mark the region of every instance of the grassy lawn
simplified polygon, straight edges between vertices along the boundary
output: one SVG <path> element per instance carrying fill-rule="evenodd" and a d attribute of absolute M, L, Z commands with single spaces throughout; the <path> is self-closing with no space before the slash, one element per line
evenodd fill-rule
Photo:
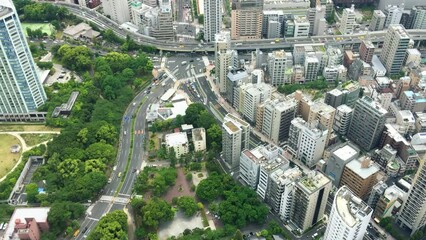
<path fill-rule="evenodd" d="M 14 166 L 18 161 L 21 155 L 21 153 L 15 153 L 15 154 L 10 152 L 10 148 L 12 145 L 19 144 L 20 146 L 20 141 L 15 137 L 11 135 L 5 134 L 0 134 L 0 178 L 6 175 Z"/>
<path fill-rule="evenodd" d="M 43 32 L 49 35 L 49 37 L 54 30 L 54 27 L 49 23 L 22 23 L 22 27 L 24 30 L 26 36 L 27 36 L 27 32 L 26 29 L 29 28 L 32 30 L 38 30 L 36 29 L 41 28 Z"/>
<path fill-rule="evenodd" d="M 29 146 L 33 146 L 48 140 L 52 139 L 56 134 L 20 134 L 20 135 L 25 141 L 28 147 Z"/>
<path fill-rule="evenodd" d="M 58 131 L 62 130 L 60 128 L 56 128 L 50 127 L 43 125 L 30 124 L 26 125 L 22 124 L 0 124 L 0 132 L 8 132 L 8 131 L 12 132 L 12 131 L 16 132 L 33 131 Z"/>

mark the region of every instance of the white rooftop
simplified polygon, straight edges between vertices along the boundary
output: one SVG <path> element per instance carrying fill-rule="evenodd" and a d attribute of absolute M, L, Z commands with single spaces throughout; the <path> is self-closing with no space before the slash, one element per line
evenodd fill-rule
<path fill-rule="evenodd" d="M 14 230 L 15 224 L 16 219 L 20 219 L 23 223 L 25 222 L 25 218 L 33 218 L 38 222 L 46 222 L 47 220 L 49 210 L 50 212 L 50 207 L 36 207 L 34 208 L 16 208 L 11 218 L 10 219 L 7 229 L 5 230 L 5 234 L 3 239 L 15 239 L 13 238 L 12 238 Z M 8 237 L 10 236 L 11 238 Z"/>
<path fill-rule="evenodd" d="M 370 161 L 369 167 L 365 168 L 362 168 L 361 165 L 362 165 L 361 161 L 363 161 L 365 157 L 365 156 L 359 159 L 355 159 L 348 163 L 347 163 L 346 167 L 353 171 L 355 173 L 363 179 L 366 179 L 372 175 L 376 173 L 380 170 L 378 166 L 372 161 Z"/>
<path fill-rule="evenodd" d="M 178 146 L 185 144 L 189 143 L 188 142 L 187 134 L 183 132 L 177 132 L 179 133 L 175 133 L 167 134 L 165 137 L 167 146 L 171 147 Z"/>
<path fill-rule="evenodd" d="M 173 88 L 171 88 L 167 90 L 161 97 L 161 101 L 167 101 L 175 94 L 176 90 Z"/>
<path fill-rule="evenodd" d="M 340 158 L 345 161 L 351 158 L 357 154 L 357 150 L 348 145 L 346 145 L 342 147 L 333 152 L 334 154 Z"/>
<path fill-rule="evenodd" d="M 351 227 L 355 227 L 355 225 L 372 212 L 372 209 L 364 202 L 359 198 L 352 193 L 345 185 L 338 190 L 336 194 L 335 201 L 337 211 L 342 220 L 346 223 L 347 226 Z"/>

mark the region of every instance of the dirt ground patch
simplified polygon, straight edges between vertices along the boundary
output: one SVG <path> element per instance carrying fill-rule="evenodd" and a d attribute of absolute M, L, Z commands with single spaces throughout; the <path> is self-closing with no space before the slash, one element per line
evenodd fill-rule
<path fill-rule="evenodd" d="M 173 221 L 162 224 L 158 233 L 158 236 L 160 240 L 165 240 L 172 236 L 177 236 L 182 233 L 183 233 L 185 229 L 203 228 L 201 217 L 199 212 L 194 215 L 195 216 L 190 217 L 186 217 L 183 213 L 183 212 L 179 210 L 175 215 Z"/>
<path fill-rule="evenodd" d="M 164 199 L 168 202 L 171 203 L 173 198 L 175 197 L 184 196 L 190 196 L 194 197 L 196 193 L 191 191 L 190 188 L 191 187 L 189 183 L 186 179 L 182 168 L 178 168 L 177 171 L 177 175 L 176 184 L 170 189 L 166 193 L 163 198 Z"/>
<path fill-rule="evenodd" d="M 20 134 L 20 135 L 25 141 L 28 146 L 33 146 L 41 143 L 51 139 L 58 134 Z"/>
<path fill-rule="evenodd" d="M 0 124 L 0 132 L 10 132 L 14 131 L 18 132 L 29 131 L 58 131 L 62 130 L 60 128 L 56 128 L 50 127 L 43 125 L 35 125 L 7 124 Z"/>
<path fill-rule="evenodd" d="M 16 145 L 21 145 L 19 140 L 15 137 L 11 135 L 7 134 L 0 134 L 0 178 L 1 178 L 7 174 L 14 166 L 18 161 L 21 155 L 21 152 L 17 153 L 11 153 L 9 148 L 13 145 L 18 144 Z"/>
<path fill-rule="evenodd" d="M 199 186 L 198 185 L 202 180 L 207 178 L 208 176 L 208 175 L 207 171 L 196 171 L 198 172 L 193 172 L 192 174 L 193 176 L 192 181 L 195 186 Z"/>

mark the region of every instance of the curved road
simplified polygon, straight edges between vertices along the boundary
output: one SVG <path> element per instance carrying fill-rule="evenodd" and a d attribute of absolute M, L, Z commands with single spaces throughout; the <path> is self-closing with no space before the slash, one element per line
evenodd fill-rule
<path fill-rule="evenodd" d="M 137 175 L 137 171 L 141 170 L 143 161 L 146 156 L 144 149 L 144 138 L 147 131 L 146 118 L 146 111 L 150 104 L 157 100 L 165 91 L 164 87 L 158 86 L 148 85 L 152 88 L 150 93 L 141 92 L 135 97 L 126 110 L 122 120 L 120 136 L 120 142 L 118 151 L 116 168 L 111 175 L 111 182 L 106 185 L 99 199 L 88 207 L 84 221 L 81 224 L 80 232 L 76 239 L 85 239 L 90 232 L 96 225 L 100 218 L 107 213 L 111 211 L 124 209 L 130 199 L 132 192 L 134 181 Z M 131 140 L 132 134 L 134 137 L 133 145 L 131 151 Z M 132 124 L 134 120 L 134 129 L 132 129 Z M 126 168 L 127 164 L 129 165 L 126 173 Z M 121 177 L 118 176 L 121 172 Z"/>

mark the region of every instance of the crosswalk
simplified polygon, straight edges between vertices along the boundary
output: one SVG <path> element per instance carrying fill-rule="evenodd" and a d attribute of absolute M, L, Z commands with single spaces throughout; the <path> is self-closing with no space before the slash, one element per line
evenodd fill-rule
<path fill-rule="evenodd" d="M 111 203 L 126 205 L 130 201 L 130 197 L 129 195 L 121 197 L 121 196 L 116 197 L 114 196 L 102 195 L 99 200 L 100 202 Z M 124 195 L 122 194 L 121 194 L 119 195 Z"/>
<path fill-rule="evenodd" d="M 135 130 L 134 133 L 136 135 L 143 135 L 144 134 L 144 130 L 143 129 L 141 130 Z"/>

